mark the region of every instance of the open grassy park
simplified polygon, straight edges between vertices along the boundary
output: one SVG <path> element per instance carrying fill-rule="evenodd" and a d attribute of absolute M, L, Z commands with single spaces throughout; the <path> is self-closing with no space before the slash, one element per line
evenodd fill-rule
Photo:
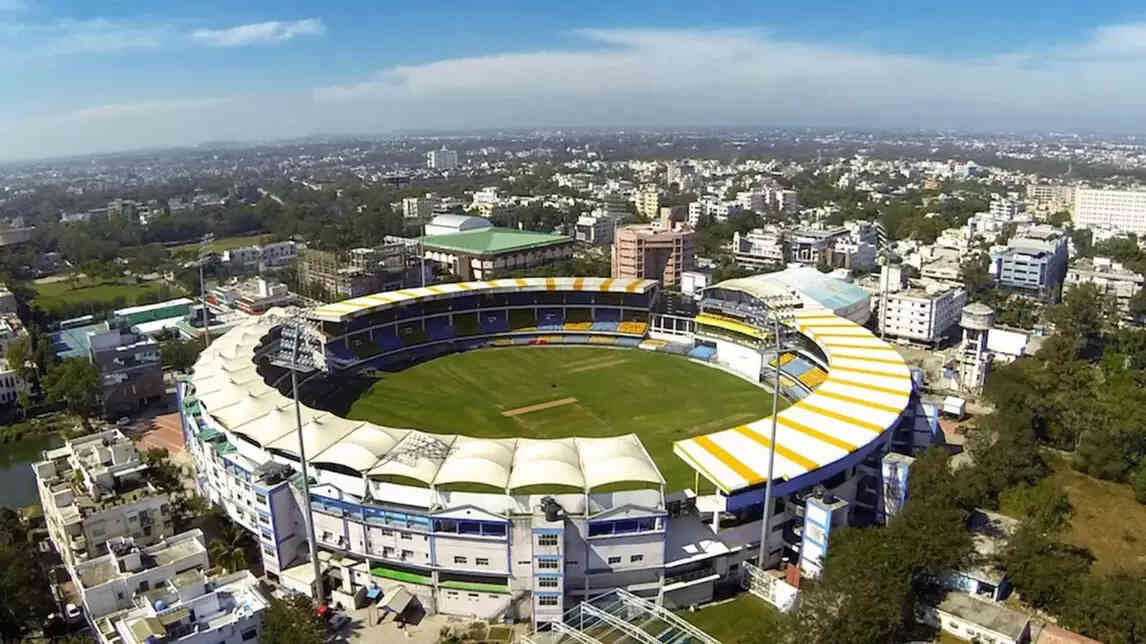
<path fill-rule="evenodd" d="M 32 302 L 49 313 L 65 317 L 116 308 L 136 305 L 141 298 L 159 294 L 166 288 L 172 297 L 177 297 L 181 294 L 178 288 L 161 281 L 138 282 L 132 278 L 109 279 L 80 277 L 76 279 L 69 278 L 51 282 L 33 284 L 37 294 Z"/>
<path fill-rule="evenodd" d="M 271 239 L 272 235 L 265 233 L 218 238 L 210 242 L 210 248 L 218 252 L 265 243 Z M 168 247 L 174 253 L 181 251 L 198 253 L 199 247 L 199 242 L 193 242 L 191 243 Z"/>
<path fill-rule="evenodd" d="M 490 438 L 507 437 L 557 438 L 574 436 L 598 437 L 637 433 L 673 489 L 693 486 L 693 471 L 671 452 L 673 441 L 755 420 L 770 413 L 772 402 L 768 393 L 739 378 L 680 357 L 637 350 L 570 347 L 535 348 L 519 347 L 475 351 L 438 358 L 397 373 L 386 373 L 351 404 L 346 416 L 383 425 Z"/>

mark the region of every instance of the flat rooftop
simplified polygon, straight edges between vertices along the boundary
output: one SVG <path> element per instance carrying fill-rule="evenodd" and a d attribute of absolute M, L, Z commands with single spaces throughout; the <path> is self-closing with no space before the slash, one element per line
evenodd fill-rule
<path fill-rule="evenodd" d="M 520 251 L 560 244 L 571 243 L 572 239 L 564 236 L 494 227 L 448 234 L 421 237 L 422 242 L 427 249 L 452 251 L 478 255 L 489 255 Z"/>

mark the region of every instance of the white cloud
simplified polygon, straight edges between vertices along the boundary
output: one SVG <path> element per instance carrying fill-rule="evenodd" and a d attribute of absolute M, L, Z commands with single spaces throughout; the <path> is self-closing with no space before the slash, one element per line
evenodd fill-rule
<path fill-rule="evenodd" d="M 192 32 L 191 37 L 195 42 L 214 47 L 234 47 L 258 44 L 266 44 L 283 42 L 299 36 L 312 35 L 324 35 L 326 31 L 324 23 L 319 19 L 312 18 L 295 21 L 272 21 L 242 25 L 224 29 L 202 29 Z"/>
<path fill-rule="evenodd" d="M 785 40 L 759 30 L 592 30 L 577 32 L 590 46 L 575 50 L 549 50 L 459 58 L 385 68 L 359 82 L 324 86 L 296 94 L 234 96 L 223 99 L 164 101 L 137 100 L 0 126 L 0 155 L 15 157 L 47 156 L 225 140 L 269 139 L 319 133 L 367 133 L 405 129 L 639 125 L 805 125 L 916 128 L 1146 130 L 1146 86 L 1139 81 L 1146 64 L 1146 49 L 1136 46 L 1136 24 L 1103 26 L 1074 47 L 1046 47 L 981 58 L 889 54 L 875 50 Z"/>
<path fill-rule="evenodd" d="M 17 63 L 34 58 L 78 54 L 119 52 L 144 49 L 155 49 L 170 41 L 174 33 L 169 25 L 95 18 L 82 20 L 66 19 L 49 22 L 0 22 L 0 60 L 9 63 Z"/>
<path fill-rule="evenodd" d="M 866 49 L 789 41 L 753 30 L 585 30 L 577 33 L 597 45 L 586 50 L 526 52 L 452 59 L 387 68 L 360 82 L 316 88 L 313 96 L 320 104 L 364 115 L 373 112 L 376 126 L 409 127 L 471 127 L 616 124 L 790 124 L 913 127 L 1094 127 L 1098 124 L 1139 120 L 1146 103 L 1146 88 L 1137 80 L 1146 61 L 1146 49 L 1137 38 L 1139 26 L 1123 25 L 1097 29 L 1091 41 L 1069 50 L 1024 51 L 990 58 L 955 58 L 892 54 Z M 1085 59 L 1086 52 L 1116 49 L 1131 60 Z"/>

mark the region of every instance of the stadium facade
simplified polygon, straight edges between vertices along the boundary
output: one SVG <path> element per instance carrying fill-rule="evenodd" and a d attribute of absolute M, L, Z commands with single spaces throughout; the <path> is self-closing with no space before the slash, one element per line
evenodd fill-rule
<path fill-rule="evenodd" d="M 179 391 L 185 437 L 195 464 L 199 491 L 259 538 L 267 577 L 288 588 L 312 592 L 299 457 L 300 440 L 309 465 L 311 505 L 323 582 L 339 603 L 353 603 L 364 594 L 406 589 L 429 611 L 492 618 L 532 619 L 535 624 L 559 622 L 573 602 L 618 589 L 670 607 L 702 602 L 747 559 L 755 558 L 760 539 L 768 456 L 775 449 L 774 499 L 767 551 L 772 564 L 785 559 L 815 575 L 836 525 L 878 522 L 903 500 L 903 471 L 886 466 L 935 436 L 934 410 L 919 405 L 911 374 L 896 351 L 859 325 L 777 287 L 747 279 L 708 288 L 692 323 L 664 338 L 654 337 L 660 292 L 656 281 L 594 278 L 523 278 L 440 285 L 355 298 L 308 311 L 310 326 L 289 325 L 278 310 L 224 333 L 203 354 Z M 780 368 L 784 395 L 795 402 L 779 414 L 776 446 L 768 440 L 771 417 L 676 443 L 673 451 L 696 471 L 696 483 L 690 491 L 667 490 L 658 468 L 636 435 L 589 439 L 484 439 L 383 426 L 345 419 L 320 408 L 320 402 L 340 387 L 339 375 L 366 369 L 394 370 L 448 353 L 489 347 L 570 344 L 664 351 L 744 375 L 756 381 Z M 314 340 L 329 371 L 301 373 L 305 396 L 299 437 L 284 353 L 302 335 Z M 790 306 L 786 351 L 776 357 L 768 330 L 751 321 L 762 303 Z"/>

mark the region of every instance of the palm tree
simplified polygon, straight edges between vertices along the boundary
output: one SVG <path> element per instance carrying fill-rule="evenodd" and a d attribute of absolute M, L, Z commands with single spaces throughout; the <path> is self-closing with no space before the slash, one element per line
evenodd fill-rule
<path fill-rule="evenodd" d="M 209 549 L 210 560 L 230 572 L 246 569 L 248 565 L 245 548 L 248 535 L 242 530 L 228 522 L 222 524 L 219 537 L 211 541 Z"/>

